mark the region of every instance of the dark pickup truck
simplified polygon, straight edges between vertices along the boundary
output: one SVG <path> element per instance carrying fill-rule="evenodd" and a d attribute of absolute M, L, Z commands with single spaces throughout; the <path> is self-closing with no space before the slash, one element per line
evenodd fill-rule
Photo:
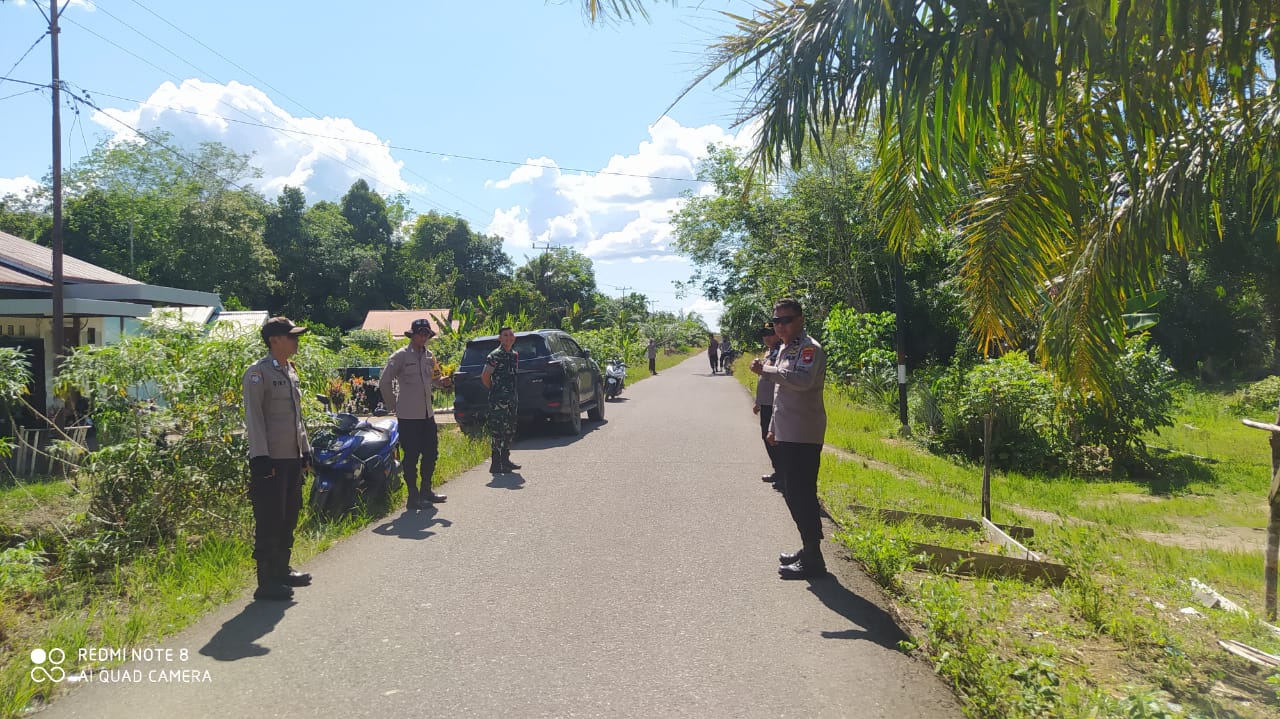
<path fill-rule="evenodd" d="M 560 330 L 543 329 L 517 333 L 514 349 L 518 354 L 517 382 L 520 420 L 548 419 L 558 423 L 563 433 L 575 436 L 581 432 L 581 412 L 586 410 L 591 420 L 604 420 L 605 403 L 601 372 L 596 362 L 570 335 Z M 454 378 L 454 418 L 465 429 L 476 428 L 483 423 L 487 408 L 488 389 L 479 381 L 487 356 L 498 344 L 497 335 L 472 339 L 467 345 Z"/>

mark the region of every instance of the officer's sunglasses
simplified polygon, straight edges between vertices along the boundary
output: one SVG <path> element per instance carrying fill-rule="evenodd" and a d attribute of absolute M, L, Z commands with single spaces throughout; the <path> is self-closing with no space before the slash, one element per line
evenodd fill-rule
<path fill-rule="evenodd" d="M 787 325 L 796 320 L 798 316 L 776 316 L 771 318 L 771 322 L 775 325 Z"/>

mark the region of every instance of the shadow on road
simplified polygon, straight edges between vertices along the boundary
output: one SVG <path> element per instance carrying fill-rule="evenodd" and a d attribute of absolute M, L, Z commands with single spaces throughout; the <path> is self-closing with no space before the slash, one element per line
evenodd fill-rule
<path fill-rule="evenodd" d="M 224 623 L 205 645 L 199 649 L 199 653 L 219 661 L 234 661 L 245 658 L 267 655 L 270 651 L 268 648 L 255 642 L 263 636 L 271 632 L 283 617 L 286 609 L 295 602 L 255 601 L 249 604 L 236 616 Z"/>
<path fill-rule="evenodd" d="M 406 509 L 398 516 L 390 519 L 372 530 L 376 534 L 398 537 L 402 539 L 421 540 L 437 534 L 429 529 L 434 526 L 448 527 L 452 525 L 451 520 L 436 517 L 439 510 L 433 505 L 425 509 Z"/>
<path fill-rule="evenodd" d="M 584 419 L 582 423 L 582 432 L 578 435 L 564 435 L 559 433 L 559 426 L 548 422 L 536 422 L 520 425 L 516 437 L 516 449 L 541 449 L 567 446 L 581 438 L 607 425 L 609 420 L 607 418 L 602 421 Z"/>
<path fill-rule="evenodd" d="M 486 486 L 494 488 L 513 490 L 519 490 L 524 488 L 525 484 L 524 478 L 518 473 L 506 473 L 493 476 Z"/>
<path fill-rule="evenodd" d="M 891 615 L 873 603 L 863 598 L 841 584 L 839 579 L 830 574 L 822 578 L 811 580 L 808 590 L 830 609 L 858 627 L 837 631 L 824 631 L 820 633 L 824 638 L 841 639 L 859 639 L 871 641 L 890 650 L 899 651 L 899 642 L 909 638 L 900 629 Z"/>

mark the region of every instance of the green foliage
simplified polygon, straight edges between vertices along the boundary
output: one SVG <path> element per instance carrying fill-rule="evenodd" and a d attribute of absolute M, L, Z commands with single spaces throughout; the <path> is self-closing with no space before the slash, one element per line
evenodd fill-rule
<path fill-rule="evenodd" d="M 1050 377 L 1044 370 L 1030 362 L 1024 353 L 1013 352 L 975 366 L 958 382 L 951 376 L 953 394 L 943 396 L 944 418 L 943 443 L 950 448 L 974 458 L 983 456 L 984 418 L 989 414 L 992 419 L 992 459 L 996 466 L 1019 469 L 1037 469 L 1052 465 L 1065 449 L 1065 439 L 1056 423 L 1057 392 Z"/>
<path fill-rule="evenodd" d="M 1082 398 L 1076 397 L 1067 410 L 1068 431 L 1076 447 L 1105 446 L 1114 461 L 1131 462 L 1139 458 L 1145 448 L 1143 437 L 1171 424 L 1176 402 L 1174 370 L 1151 344 L 1147 335 L 1126 338 L 1123 351 L 1110 374 L 1111 397 L 1109 403 L 1094 395 Z"/>
<path fill-rule="evenodd" d="M 1233 409 L 1242 414 L 1248 414 L 1254 418 L 1269 421 L 1275 418 L 1280 412 L 1280 375 L 1273 375 L 1246 386 L 1242 390 L 1237 401 L 1233 403 Z"/>
<path fill-rule="evenodd" d="M 911 551 L 910 542 L 886 532 L 883 526 L 873 524 L 848 531 L 839 532 L 835 538 L 851 550 L 854 556 L 880 585 L 894 591 L 902 591 L 901 575 L 912 568 L 915 558 Z"/>
<path fill-rule="evenodd" d="M 1050 373 L 1029 361 L 1024 353 L 1016 352 L 966 368 L 961 364 L 939 371 L 920 372 L 913 392 L 915 420 L 927 428 L 932 443 L 941 448 L 976 459 L 982 458 L 983 419 L 989 412 L 993 419 L 992 461 L 1001 468 L 1024 470 L 1067 468 L 1079 474 L 1104 475 L 1118 468 L 1140 466 L 1145 460 L 1145 437 L 1172 424 L 1172 414 L 1178 398 L 1172 369 L 1144 335 L 1125 339 L 1124 349 L 1111 371 L 1111 403 L 1096 395 L 1080 396 L 1061 388 Z"/>
<path fill-rule="evenodd" d="M 896 353 L 892 346 L 896 329 L 896 316 L 892 313 L 861 313 L 853 309 L 837 306 L 831 310 L 823 324 L 823 345 L 828 357 L 828 374 L 846 380 L 869 399 L 896 408 L 897 396 Z"/>
<path fill-rule="evenodd" d="M 0 597 L 35 593 L 44 580 L 45 567 L 47 560 L 40 549 L 28 547 L 26 543 L 0 551 Z"/>

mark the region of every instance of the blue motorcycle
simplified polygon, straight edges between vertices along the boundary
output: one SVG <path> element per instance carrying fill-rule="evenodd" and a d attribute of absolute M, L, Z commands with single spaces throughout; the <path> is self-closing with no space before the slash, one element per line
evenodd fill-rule
<path fill-rule="evenodd" d="M 347 512 L 362 498 L 366 501 L 386 497 L 398 489 L 401 479 L 398 421 L 392 417 L 365 420 L 348 413 L 331 414 L 333 425 L 316 433 L 311 442 L 312 458 L 311 466 L 314 476 L 310 498 L 310 505 L 314 513 L 332 516 Z"/>

